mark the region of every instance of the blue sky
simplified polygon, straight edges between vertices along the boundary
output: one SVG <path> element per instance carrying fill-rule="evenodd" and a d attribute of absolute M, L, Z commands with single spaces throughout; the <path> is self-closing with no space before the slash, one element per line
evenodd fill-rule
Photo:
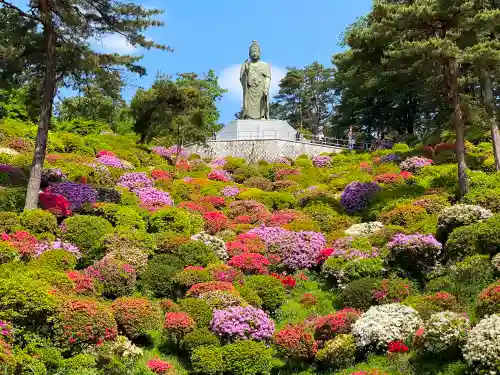
<path fill-rule="evenodd" d="M 340 50 L 338 43 L 342 33 L 356 18 L 367 13 L 371 5 L 371 0 L 314 0 L 307 2 L 300 0 L 255 0 L 251 1 L 231 0 L 142 0 L 145 6 L 166 9 L 161 19 L 166 23 L 165 27 L 147 30 L 147 36 L 161 43 L 168 44 L 176 50 L 172 53 L 157 51 L 135 51 L 116 37 L 109 38 L 104 41 L 105 49 L 112 49 L 118 52 L 137 53 L 144 53 L 143 63 L 149 72 L 147 77 L 130 79 L 131 86 L 124 93 L 128 99 L 135 90 L 135 86 L 149 87 L 158 71 L 174 75 L 180 72 L 192 72 L 201 73 L 213 68 L 219 76 L 221 85 L 230 90 L 219 104 L 222 123 L 227 123 L 239 109 L 241 100 L 238 77 L 239 65 L 246 59 L 251 40 L 258 40 L 262 50 L 262 59 L 272 65 L 274 77 L 274 90 L 286 66 L 302 67 L 316 60 L 329 66 L 332 54 Z"/>

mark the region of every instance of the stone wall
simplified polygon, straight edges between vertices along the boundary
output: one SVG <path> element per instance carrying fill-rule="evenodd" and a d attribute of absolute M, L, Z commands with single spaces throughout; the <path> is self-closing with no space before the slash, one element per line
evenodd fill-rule
<path fill-rule="evenodd" d="M 245 158 L 248 162 L 255 162 L 261 160 L 274 161 L 280 157 L 288 157 L 294 159 L 303 154 L 310 156 L 316 156 L 322 153 L 338 153 L 342 151 L 341 147 L 336 147 L 303 142 L 274 139 L 257 139 L 255 140 L 209 141 L 206 147 L 194 145 L 186 147 L 189 152 L 198 154 L 203 157 L 207 157 L 212 158 L 229 156 Z"/>

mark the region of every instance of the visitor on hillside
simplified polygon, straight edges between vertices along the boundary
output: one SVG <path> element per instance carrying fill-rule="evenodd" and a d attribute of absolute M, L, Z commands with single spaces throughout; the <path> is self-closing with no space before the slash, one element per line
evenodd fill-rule
<path fill-rule="evenodd" d="M 301 135 L 299 131 L 297 131 L 296 134 L 296 141 L 300 141 L 300 139 Z"/>

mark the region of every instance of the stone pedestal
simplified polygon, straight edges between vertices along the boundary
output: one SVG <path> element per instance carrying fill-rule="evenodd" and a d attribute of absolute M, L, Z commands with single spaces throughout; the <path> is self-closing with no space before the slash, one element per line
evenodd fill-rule
<path fill-rule="evenodd" d="M 280 120 L 235 120 L 228 124 L 216 134 L 216 141 L 243 140 L 274 139 L 295 141 L 297 131 L 290 126 L 287 122 Z"/>

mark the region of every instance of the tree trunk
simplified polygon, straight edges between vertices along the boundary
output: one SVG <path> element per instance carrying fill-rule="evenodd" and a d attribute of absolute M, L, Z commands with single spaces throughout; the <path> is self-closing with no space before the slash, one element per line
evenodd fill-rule
<path fill-rule="evenodd" d="M 51 119 L 53 102 L 55 92 L 56 70 L 56 37 L 54 27 L 52 21 L 51 11 L 49 6 L 50 0 L 40 0 L 40 10 L 43 26 L 45 42 L 46 65 L 44 76 L 41 112 L 37 134 L 36 145 L 29 178 L 25 206 L 25 210 L 35 209 L 37 208 L 42 171 L 45 158 L 46 147 L 49 127 Z"/>
<path fill-rule="evenodd" d="M 497 124 L 497 119 L 495 106 L 494 102 L 491 76 L 486 70 L 483 74 L 482 87 L 482 94 L 483 104 L 486 110 L 490 122 L 492 139 L 493 149 L 496 171 L 500 171 L 500 133 Z"/>
<path fill-rule="evenodd" d="M 458 83 L 457 62 L 453 59 L 445 59 L 443 62 L 443 66 L 444 74 L 448 88 L 448 94 L 452 105 L 453 111 L 452 119 L 456 134 L 456 148 L 458 163 L 459 197 L 462 198 L 467 194 L 468 190 L 467 171 L 467 167 L 465 159 L 464 128 L 464 124 Z"/>

